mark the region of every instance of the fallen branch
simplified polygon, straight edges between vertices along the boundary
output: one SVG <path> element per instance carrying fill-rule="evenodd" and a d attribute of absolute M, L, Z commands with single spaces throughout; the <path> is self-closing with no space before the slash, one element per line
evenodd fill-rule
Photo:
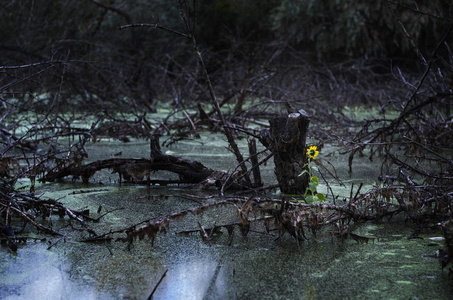
<path fill-rule="evenodd" d="M 220 187 L 226 184 L 233 189 L 247 189 L 253 187 L 249 180 L 239 178 L 239 175 L 229 174 L 225 171 L 216 171 L 206 167 L 198 161 L 193 161 L 174 156 L 162 154 L 157 136 L 151 136 L 150 143 L 150 158 L 130 159 L 115 158 L 97 161 L 84 165 L 72 164 L 68 166 L 64 166 L 56 170 L 50 170 L 38 181 L 42 182 L 51 182 L 69 176 L 76 178 L 81 177 L 84 183 L 88 183 L 89 179 L 97 172 L 103 169 L 112 169 L 114 173 L 118 173 L 120 177 L 120 183 L 123 178 L 127 181 L 136 183 L 145 182 L 148 184 L 198 184 L 194 187 L 201 189 L 205 189 L 214 186 Z M 157 171 L 169 171 L 179 175 L 179 180 L 172 180 L 166 181 L 157 180 L 150 181 L 150 173 Z M 148 178 L 144 182 L 144 176 Z"/>

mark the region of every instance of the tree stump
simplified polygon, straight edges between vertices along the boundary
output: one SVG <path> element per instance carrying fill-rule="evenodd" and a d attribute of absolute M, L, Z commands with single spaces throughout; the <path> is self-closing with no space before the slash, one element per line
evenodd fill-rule
<path fill-rule="evenodd" d="M 309 179 L 307 173 L 301 176 L 297 176 L 303 171 L 303 165 L 307 162 L 306 149 L 306 136 L 310 120 L 308 114 L 303 110 L 298 110 L 298 113 L 291 113 L 286 116 L 281 116 L 270 120 L 270 146 L 274 155 L 275 173 L 281 189 L 282 193 L 293 194 L 304 194 L 308 185 Z"/>

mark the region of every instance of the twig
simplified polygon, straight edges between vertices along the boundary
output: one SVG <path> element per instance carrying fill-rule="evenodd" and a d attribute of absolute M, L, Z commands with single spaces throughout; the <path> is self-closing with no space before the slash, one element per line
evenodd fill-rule
<path fill-rule="evenodd" d="M 437 15 L 427 12 L 419 10 L 418 8 L 416 9 L 413 8 L 398 2 L 394 1 L 387 0 L 387 2 L 392 4 L 397 5 L 401 7 L 412 11 L 422 15 L 426 15 L 432 17 L 442 20 L 443 20 L 451 22 L 451 18 L 447 18 L 442 16 Z"/>
<path fill-rule="evenodd" d="M 60 237 L 56 242 L 52 243 L 48 246 L 47 250 L 51 250 L 50 249 L 61 241 L 65 239 L 66 237 L 66 235 L 64 235 Z M 49 242 L 50 244 L 50 241 Z"/>
<path fill-rule="evenodd" d="M 147 299 L 150 300 L 152 299 L 153 295 L 157 289 L 157 288 L 160 284 L 166 275 L 166 274 L 168 270 L 167 268 L 163 274 L 160 279 L 155 286 L 153 290 Z"/>
<path fill-rule="evenodd" d="M 200 138 L 200 136 L 192 120 L 188 114 L 184 111 L 183 113 L 184 115 L 188 120 L 193 130 L 196 137 L 199 138 Z"/>
<path fill-rule="evenodd" d="M 55 60 L 51 61 L 46 61 L 34 63 L 27 64 L 23 65 L 5 66 L 0 66 L 0 70 L 9 69 L 21 69 L 33 67 L 43 65 L 61 64 L 63 64 L 73 62 L 86 63 L 88 62 L 77 60 Z M 43 70 L 47 70 L 47 67 L 46 69 Z"/>
<path fill-rule="evenodd" d="M 207 289 L 204 297 L 202 298 L 205 299 L 209 298 L 208 295 L 212 290 L 213 289 L 214 289 L 216 281 L 218 277 L 219 271 L 220 273 L 221 266 L 220 262 L 219 262 L 214 273 L 212 278 Z"/>
<path fill-rule="evenodd" d="M 170 32 L 181 36 L 186 38 L 190 38 L 190 35 L 186 34 L 170 28 L 157 24 L 144 23 L 140 23 L 138 24 L 130 24 L 119 26 L 119 30 L 136 27 L 148 27 L 160 29 L 165 30 Z"/>
<path fill-rule="evenodd" d="M 27 222 L 29 222 L 35 226 L 35 227 L 44 232 L 55 235 L 64 236 L 63 234 L 56 231 L 48 227 L 46 227 L 40 224 L 35 222 L 27 213 L 23 212 L 19 209 L 11 206 L 10 208 L 21 215 Z"/>
<path fill-rule="evenodd" d="M 249 175 L 253 170 L 266 162 L 272 157 L 273 157 L 273 153 L 272 153 L 268 155 L 256 165 L 252 166 L 252 168 L 245 173 L 243 173 L 234 180 L 237 181 Z M 234 184 L 234 181 L 230 182 L 230 179 L 233 175 L 235 171 L 240 165 L 238 165 L 229 175 L 227 179 L 224 182 L 221 188 L 221 194 L 223 195 L 225 190 L 227 190 L 230 186 Z M 267 149 L 263 150 L 256 154 L 258 155 L 267 151 Z M 250 158 L 249 156 L 244 162 L 249 160 Z"/>

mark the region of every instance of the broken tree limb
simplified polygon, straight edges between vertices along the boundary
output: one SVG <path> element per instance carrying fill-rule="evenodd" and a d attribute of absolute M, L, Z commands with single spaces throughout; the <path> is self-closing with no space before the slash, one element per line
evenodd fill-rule
<path fill-rule="evenodd" d="M 230 188 L 235 189 L 253 188 L 246 181 L 238 178 L 238 176 L 232 176 L 224 171 L 216 171 L 206 167 L 198 161 L 193 161 L 174 156 L 162 154 L 160 147 L 158 136 L 152 136 L 150 144 L 150 158 L 130 159 L 114 158 L 96 161 L 85 165 L 70 165 L 57 170 L 51 170 L 38 180 L 42 182 L 48 182 L 58 180 L 71 175 L 75 178 L 81 177 L 84 183 L 88 183 L 89 179 L 97 172 L 103 169 L 112 169 L 114 173 L 118 173 L 120 177 L 120 182 L 122 179 L 132 182 L 142 182 L 146 176 L 148 180 L 144 182 L 152 183 L 149 178 L 151 172 L 160 171 L 169 171 L 179 175 L 179 180 L 164 181 L 167 184 L 197 184 L 196 187 L 202 189 L 208 188 L 212 186 L 221 186 L 227 183 Z"/>
<path fill-rule="evenodd" d="M 180 183 L 197 183 L 209 177 L 214 171 L 207 168 L 199 162 L 187 160 L 173 156 L 165 155 L 148 159 L 144 158 L 138 159 L 127 159 L 115 158 L 97 161 L 84 165 L 79 166 L 67 167 L 57 171 L 50 171 L 38 181 L 45 182 L 54 181 L 69 176 L 82 177 L 83 182 L 87 183 L 90 177 L 100 170 L 105 169 L 112 169 L 114 173 L 119 173 L 121 177 L 128 181 L 139 181 L 143 180 L 144 176 L 153 171 L 165 170 L 179 174 L 181 178 Z"/>

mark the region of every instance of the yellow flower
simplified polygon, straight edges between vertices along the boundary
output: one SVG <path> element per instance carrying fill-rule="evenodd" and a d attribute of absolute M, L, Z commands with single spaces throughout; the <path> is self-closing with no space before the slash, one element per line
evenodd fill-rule
<path fill-rule="evenodd" d="M 314 159 L 318 156 L 319 152 L 318 150 L 317 152 L 317 147 L 315 146 L 310 146 L 307 150 L 307 156 L 312 159 Z"/>

